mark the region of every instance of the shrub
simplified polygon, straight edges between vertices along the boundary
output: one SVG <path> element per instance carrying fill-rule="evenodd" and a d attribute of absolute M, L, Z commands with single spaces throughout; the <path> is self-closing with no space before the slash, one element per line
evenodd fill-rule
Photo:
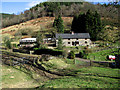
<path fill-rule="evenodd" d="M 79 52 L 79 57 L 82 58 L 83 58 L 84 54 L 84 52 L 82 51 Z"/>
<path fill-rule="evenodd" d="M 46 45 L 43 39 L 44 39 L 44 35 L 39 32 L 38 33 L 36 38 L 37 40 L 37 46 L 40 48 L 45 48 L 46 46 Z"/>
<path fill-rule="evenodd" d="M 65 59 L 66 58 L 68 57 L 68 50 L 64 49 L 66 50 L 63 50 L 62 55 Z"/>
<path fill-rule="evenodd" d="M 88 54 L 93 52 L 92 51 L 91 49 L 84 49 L 84 50 L 79 52 L 79 57 L 82 58 L 87 59 Z"/>
<path fill-rule="evenodd" d="M 71 51 L 69 54 L 69 58 L 72 59 L 76 58 L 75 57 L 75 55 L 74 51 Z"/>
<path fill-rule="evenodd" d="M 7 47 L 9 49 L 13 48 L 12 47 L 11 43 L 11 39 L 7 36 L 4 36 L 6 37 L 3 37 L 3 39 L 5 47 Z"/>
<path fill-rule="evenodd" d="M 49 61 L 50 55 L 48 55 L 42 54 L 41 56 L 41 60 L 39 60 L 43 62 L 44 61 Z"/>
<path fill-rule="evenodd" d="M 34 54 L 39 54 L 37 55 L 45 54 L 49 54 L 55 56 L 62 55 L 62 52 L 64 51 L 60 50 L 56 50 L 44 48 L 34 48 Z"/>
<path fill-rule="evenodd" d="M 13 49 L 14 48 L 17 48 L 17 45 L 16 44 L 12 44 Z"/>
<path fill-rule="evenodd" d="M 26 49 L 19 49 L 20 54 L 21 53 L 25 53 L 30 54 L 30 51 Z"/>

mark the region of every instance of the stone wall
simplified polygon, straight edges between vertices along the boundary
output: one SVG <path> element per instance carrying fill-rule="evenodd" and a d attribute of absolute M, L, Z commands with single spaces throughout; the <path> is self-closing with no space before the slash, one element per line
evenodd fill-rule
<path fill-rule="evenodd" d="M 91 40 L 89 39 L 63 39 L 63 44 L 66 46 L 82 46 L 91 45 Z M 58 40 L 56 40 L 56 45 L 57 47 Z"/>

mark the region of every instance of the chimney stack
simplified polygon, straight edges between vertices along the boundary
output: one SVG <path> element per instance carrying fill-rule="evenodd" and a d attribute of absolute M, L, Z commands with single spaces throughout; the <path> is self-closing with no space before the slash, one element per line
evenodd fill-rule
<path fill-rule="evenodd" d="M 73 30 L 71 34 L 72 34 L 73 36 L 74 32 Z"/>

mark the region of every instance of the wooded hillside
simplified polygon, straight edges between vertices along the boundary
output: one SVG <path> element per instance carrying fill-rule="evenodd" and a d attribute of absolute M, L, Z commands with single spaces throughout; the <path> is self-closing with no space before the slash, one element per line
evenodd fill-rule
<path fill-rule="evenodd" d="M 116 4 L 112 5 L 113 4 L 107 5 L 102 5 L 98 4 L 96 5 L 86 2 L 44 2 L 42 3 L 41 3 L 31 8 L 29 9 L 31 10 L 27 10 L 18 15 L 14 15 L 13 18 L 9 17 L 3 18 L 2 22 L 2 26 L 3 28 L 6 27 L 17 24 L 30 20 L 37 18 L 43 17 L 46 16 L 52 17 L 57 16 L 60 14 L 63 17 L 73 17 L 73 16 L 82 12 L 83 13 L 87 12 L 89 9 L 94 12 L 95 11 L 97 11 L 99 13 L 103 20 L 105 24 L 117 25 L 116 26 L 118 25 L 118 11 L 119 5 L 114 5 Z"/>

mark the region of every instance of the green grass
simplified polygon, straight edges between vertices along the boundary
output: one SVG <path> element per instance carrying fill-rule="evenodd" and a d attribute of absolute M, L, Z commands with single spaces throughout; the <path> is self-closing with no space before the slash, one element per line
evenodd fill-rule
<path fill-rule="evenodd" d="M 82 68 L 77 71 L 78 72 L 77 76 L 65 76 L 62 78 L 48 81 L 43 85 L 39 87 L 42 88 L 40 87 L 44 88 L 116 88 L 120 87 L 118 85 L 119 82 L 118 79 L 114 78 L 115 77 L 119 77 L 118 74 L 119 69 L 104 68 L 96 67 L 91 67 L 87 68 Z"/>
<path fill-rule="evenodd" d="M 3 64 L 2 69 L 2 88 L 18 88 L 16 87 L 21 88 L 21 84 L 22 86 L 22 88 L 30 88 L 38 86 L 39 84 L 34 81 L 33 78 L 29 77 L 31 76 L 21 71 L 9 66 L 4 66 Z M 31 84 L 32 83 L 34 84 Z"/>
<path fill-rule="evenodd" d="M 77 77 L 65 77 L 61 79 L 58 79 L 46 82 L 46 84 L 43 84 L 45 85 L 40 87 L 47 88 L 118 88 L 118 81 L 115 79 L 103 77 L 105 78 L 102 77 L 92 76 L 79 76 Z"/>
<path fill-rule="evenodd" d="M 87 74 L 88 73 L 94 75 L 100 76 L 113 77 L 120 77 L 119 72 L 120 74 L 120 69 L 113 69 L 109 68 L 97 67 L 90 67 L 92 68 L 89 67 L 87 68 L 83 68 L 78 70 L 79 73 Z"/>
<path fill-rule="evenodd" d="M 66 59 L 65 62 L 69 64 L 74 64 L 74 59 Z"/>
<path fill-rule="evenodd" d="M 78 60 L 75 60 L 75 64 L 84 65 L 86 62 Z"/>
<path fill-rule="evenodd" d="M 104 50 L 97 52 L 89 53 L 88 57 L 87 58 L 91 60 L 102 61 L 109 61 L 107 59 L 107 55 L 113 55 L 118 54 L 118 49 L 117 48 L 115 49 Z M 114 51 L 114 52 L 113 53 L 113 51 Z"/>
<path fill-rule="evenodd" d="M 44 66 L 42 67 L 45 67 L 47 69 L 64 69 L 70 67 L 70 64 L 69 64 L 64 61 L 67 61 L 61 58 L 55 58 L 53 59 L 46 62 L 45 60 L 42 65 Z"/>

